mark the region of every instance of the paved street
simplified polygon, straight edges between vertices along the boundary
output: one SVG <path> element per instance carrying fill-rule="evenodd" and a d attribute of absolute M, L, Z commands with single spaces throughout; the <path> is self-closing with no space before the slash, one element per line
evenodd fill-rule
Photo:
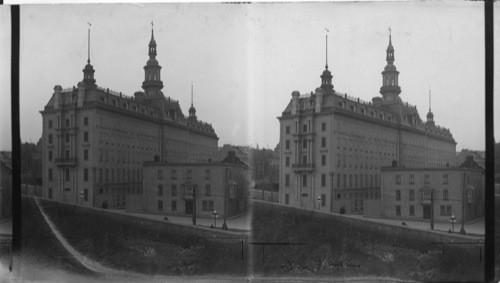
<path fill-rule="evenodd" d="M 108 211 L 122 214 L 127 215 L 132 215 L 138 217 L 160 221 L 164 222 L 164 217 L 168 217 L 169 222 L 186 225 L 192 225 L 192 215 L 184 216 L 160 215 L 143 213 L 135 212 L 127 212 L 123 210 L 111 209 L 105 209 Z M 239 215 L 237 217 L 225 220 L 229 229 L 235 229 L 249 231 L 251 230 L 250 213 L 247 213 Z M 204 218 L 198 217 L 196 221 L 197 221 L 197 226 L 202 226 L 209 227 L 214 224 L 214 218 Z M 223 225 L 223 220 L 219 217 L 217 220 L 217 227 L 219 228 Z"/>

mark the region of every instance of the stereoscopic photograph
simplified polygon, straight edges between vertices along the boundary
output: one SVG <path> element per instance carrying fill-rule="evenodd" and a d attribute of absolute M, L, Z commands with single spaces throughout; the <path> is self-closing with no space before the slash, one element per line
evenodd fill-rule
<path fill-rule="evenodd" d="M 21 188 L 12 188 L 12 149 L 10 138 L 10 108 L 2 122 L 0 210 L 0 264 L 2 280 L 77 282 L 81 281 L 276 281 L 431 282 L 484 281 L 485 257 L 485 75 L 484 2 L 296 2 L 292 3 L 210 3 L 21 5 L 19 37 L 20 164 Z M 11 252 L 11 191 L 21 191 L 22 215 L 21 253 Z M 2 62 L 10 63 L 10 6 L 0 7 Z M 10 68 L 1 67 L 2 98 L 10 99 Z"/>

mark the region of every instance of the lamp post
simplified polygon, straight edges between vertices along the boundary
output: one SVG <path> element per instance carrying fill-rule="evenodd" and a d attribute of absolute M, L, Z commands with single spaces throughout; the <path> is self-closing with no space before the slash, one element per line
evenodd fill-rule
<path fill-rule="evenodd" d="M 456 220 L 455 216 L 454 215 L 453 213 L 450 218 L 450 220 L 452 224 L 452 233 L 454 233 L 454 224 Z"/>
<path fill-rule="evenodd" d="M 462 193 L 462 226 L 460 230 L 460 234 L 465 235 L 466 233 L 464 228 L 465 216 L 465 169 L 463 172 L 463 176 Z"/>
<path fill-rule="evenodd" d="M 320 210 L 320 205 L 322 200 L 321 196 L 318 196 L 317 199 L 318 206 L 318 210 Z"/>
<path fill-rule="evenodd" d="M 216 220 L 219 214 L 218 214 L 216 210 L 214 210 L 212 214 L 214 218 L 214 228 L 216 228 Z"/>

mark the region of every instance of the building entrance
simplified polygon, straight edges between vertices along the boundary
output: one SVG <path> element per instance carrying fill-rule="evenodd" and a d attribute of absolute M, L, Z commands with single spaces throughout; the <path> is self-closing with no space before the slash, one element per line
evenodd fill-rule
<path fill-rule="evenodd" d="M 185 214 L 193 214 L 193 202 L 192 200 L 189 200 L 185 201 Z"/>
<path fill-rule="evenodd" d="M 429 205 L 424 205 L 423 208 L 423 219 L 430 219 L 431 217 L 431 206 Z"/>

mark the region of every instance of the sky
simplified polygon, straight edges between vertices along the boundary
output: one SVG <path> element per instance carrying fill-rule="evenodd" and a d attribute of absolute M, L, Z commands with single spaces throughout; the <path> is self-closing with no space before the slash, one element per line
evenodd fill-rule
<path fill-rule="evenodd" d="M 11 151 L 11 112 L 10 103 L 11 99 L 10 92 L 10 79 L 11 81 L 10 72 L 11 45 L 11 34 L 10 27 L 11 23 L 10 12 L 10 7 L 2 5 L 0 5 L 0 98 L 2 102 L 0 108 L 0 150 Z"/>
<path fill-rule="evenodd" d="M 83 79 L 82 71 L 87 59 L 87 23 L 91 22 L 91 63 L 94 67 L 96 84 L 129 95 L 141 90 L 153 20 L 159 63 L 162 67 L 163 94 L 179 101 L 185 116 L 190 105 L 191 82 L 194 86 L 194 105 L 199 119 L 212 124 L 219 137 L 219 147 L 226 143 L 274 148 L 279 141 L 279 117 L 291 99 L 292 90 L 308 93 L 318 88 L 325 63 L 325 35 L 328 34 L 328 63 L 336 90 L 367 101 L 379 95 L 390 27 L 402 92 L 399 97 L 415 106 L 424 120 L 429 107 L 429 88 L 432 93 L 432 109 L 436 123 L 451 130 L 457 143 L 457 151 L 463 148 L 484 150 L 484 10 L 482 2 L 420 2 L 362 3 L 259 3 L 249 4 L 191 3 L 177 4 L 25 5 L 21 7 L 21 87 L 20 91 L 21 141 L 37 142 L 42 132 L 41 111 L 52 95 L 54 86 L 71 87 Z M 9 74 L 2 69 L 2 81 Z M 6 28 L 2 28 L 0 36 L 5 37 Z M 497 141 L 500 123 L 496 123 Z M 498 98 L 494 106 L 500 109 Z M 5 43 L 0 51 L 5 54 Z M 1 22 L 5 21 L 3 8 Z M 7 92 L 2 83 L 2 93 Z"/>

